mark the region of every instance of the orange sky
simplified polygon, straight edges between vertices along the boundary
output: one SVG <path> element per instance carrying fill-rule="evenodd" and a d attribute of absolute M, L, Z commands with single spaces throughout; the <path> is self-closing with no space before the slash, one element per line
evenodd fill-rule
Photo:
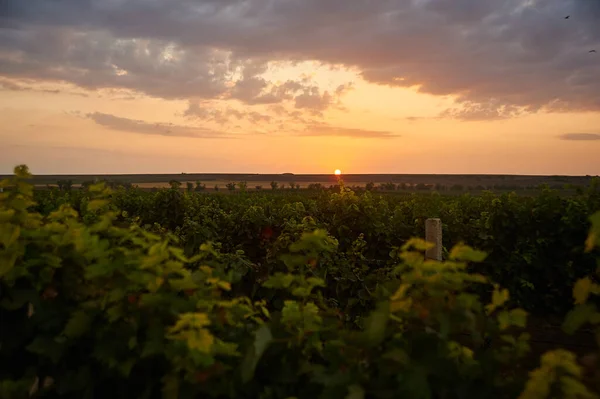
<path fill-rule="evenodd" d="M 114 43 L 126 34 L 116 29 L 106 39 L 111 45 L 109 72 L 94 69 L 71 52 L 56 60 L 39 48 L 11 48 L 0 27 L 0 149 L 0 173 L 10 173 L 16 164 L 27 163 L 34 173 L 143 173 L 218 172 L 261 173 L 331 173 L 339 167 L 344 173 L 535 174 L 600 175 L 600 103 L 593 91 L 575 86 L 561 98 L 562 87 L 535 81 L 536 71 L 528 78 L 522 77 L 526 60 L 492 80 L 494 65 L 452 56 L 466 50 L 458 48 L 433 70 L 426 52 L 407 60 L 377 53 L 378 49 L 351 47 L 330 56 L 315 50 L 313 61 L 285 61 L 283 56 L 244 55 L 243 67 L 229 67 L 214 94 L 210 85 L 194 77 L 199 74 L 219 75 L 219 56 L 233 64 L 229 49 L 211 53 L 210 71 L 192 71 L 197 55 L 192 44 L 178 44 L 176 39 L 160 53 L 160 69 L 150 69 L 152 49 L 134 60 L 115 56 Z M 570 84 L 600 70 L 600 57 L 595 64 L 581 57 L 583 64 L 562 78 Z M 70 40 L 87 51 L 91 42 L 79 42 L 78 28 L 71 27 L 68 34 L 60 30 L 58 44 Z M 12 18 L 28 22 L 26 10 L 17 10 Z M 23 32 L 47 29 L 23 22 Z M 483 118 L 467 106 L 484 104 Z M 517 115 L 502 114 L 513 105 L 522 112 Z M 541 70 L 550 77 L 566 68 Z M 61 62 L 73 71 L 63 76 Z M 329 26 L 342 30 L 342 20 Z M 139 41 L 131 41 L 130 46 L 140 46 Z"/>

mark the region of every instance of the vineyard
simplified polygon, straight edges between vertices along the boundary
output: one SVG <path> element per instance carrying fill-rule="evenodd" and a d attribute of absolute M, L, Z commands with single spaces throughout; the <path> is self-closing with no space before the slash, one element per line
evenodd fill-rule
<path fill-rule="evenodd" d="M 596 179 L 587 188 L 568 195 L 543 186 L 536 195 L 484 192 L 478 195 L 427 193 L 390 194 L 348 189 L 341 183 L 336 189 L 240 191 L 228 196 L 174 187 L 151 191 L 127 187 L 107 188 L 102 184 L 34 190 L 27 167 L 16 167 L 14 177 L 1 182 L 0 209 L 0 398 L 302 398 L 597 398 L 600 394 L 600 282 L 600 181 Z M 577 353 L 557 346 L 538 353 L 530 339 L 530 326 L 540 320 L 558 323 L 565 335 L 585 330 L 594 344 Z M 443 261 L 424 260 L 425 219 L 434 217 L 443 220 Z"/>

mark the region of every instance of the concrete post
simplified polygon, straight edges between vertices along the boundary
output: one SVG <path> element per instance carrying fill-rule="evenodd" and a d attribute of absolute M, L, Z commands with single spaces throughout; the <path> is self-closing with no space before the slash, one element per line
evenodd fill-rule
<path fill-rule="evenodd" d="M 431 249 L 427 250 L 425 255 L 426 259 L 429 259 L 441 261 L 442 259 L 442 224 L 441 219 L 437 218 L 428 218 L 425 224 L 426 236 L 425 240 L 435 245 Z"/>

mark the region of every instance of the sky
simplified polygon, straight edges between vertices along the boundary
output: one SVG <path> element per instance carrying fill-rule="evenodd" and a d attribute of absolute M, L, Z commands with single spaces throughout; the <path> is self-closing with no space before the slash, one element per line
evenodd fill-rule
<path fill-rule="evenodd" d="M 600 0 L 1 0 L 0 5 L 0 173 L 11 173 L 14 165 L 27 164 L 34 174 L 83 173 L 332 173 L 336 168 L 345 173 L 521 174 L 600 175 Z"/>

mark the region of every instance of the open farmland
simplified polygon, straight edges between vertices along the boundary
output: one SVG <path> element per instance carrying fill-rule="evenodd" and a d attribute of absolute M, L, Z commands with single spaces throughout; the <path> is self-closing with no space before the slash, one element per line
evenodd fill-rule
<path fill-rule="evenodd" d="M 95 175 L 40 175 L 33 178 L 32 182 L 35 186 L 42 187 L 56 185 L 58 181 L 69 181 L 76 187 L 86 182 L 92 182 L 96 180 L 106 180 L 111 182 L 131 184 L 145 189 L 169 187 L 169 182 L 174 181 L 181 182 L 184 187 L 186 183 L 202 182 L 209 190 L 217 186 L 224 191 L 228 183 L 247 182 L 249 191 L 261 185 L 262 189 L 270 189 L 271 182 L 277 182 L 279 186 L 289 187 L 291 183 L 297 184 L 302 188 L 306 188 L 312 184 L 319 184 L 326 187 L 337 184 L 338 179 L 335 175 L 281 174 L 207 174 L 183 173 L 181 174 L 147 174 Z M 514 190 L 530 189 L 546 183 L 553 188 L 560 189 L 567 185 L 584 187 L 590 184 L 593 176 L 557 176 L 493 175 L 440 175 L 380 174 L 344 174 L 343 179 L 346 185 L 351 186 L 364 187 L 369 183 L 374 183 L 375 187 L 388 183 L 392 183 L 398 186 L 404 184 L 407 188 L 423 185 L 431 188 L 442 187 L 448 189 L 459 186 L 461 190 L 492 189 L 491 188 Z M 8 177 L 0 175 L 0 179 Z"/>
<path fill-rule="evenodd" d="M 317 190 L 281 190 L 223 195 L 183 190 L 172 187 L 149 190 L 133 187 L 107 191 L 102 183 L 83 187 L 64 186 L 34 191 L 31 184 L 42 185 L 66 176 L 44 176 L 28 179 L 26 169 L 17 169 L 17 178 L 6 179 L 1 197 L 2 241 L 0 252 L 1 319 L 3 323 L 0 364 L 12 364 L 1 370 L 3 394 L 28 390 L 32 382 L 27 370 L 35 363 L 80 396 L 89 388 L 102 397 L 116 387 L 135 396 L 139 389 L 160 394 L 172 384 L 193 397 L 204 397 L 216 389 L 223 392 L 217 397 L 260 397 L 266 388 L 307 398 L 323 389 L 322 378 L 331 379 L 327 397 L 346 398 L 348 380 L 360 381 L 369 390 L 412 393 L 422 390 L 395 378 L 399 369 L 417 380 L 426 378 L 431 392 L 462 391 L 467 397 L 510 398 L 532 389 L 529 371 L 556 363 L 582 371 L 573 379 L 579 390 L 595 392 L 599 389 L 596 363 L 577 363 L 597 353 L 594 326 L 600 289 L 595 279 L 600 231 L 600 179 L 564 178 L 561 183 L 582 185 L 568 197 L 548 187 L 539 187 L 535 196 L 501 193 L 447 195 L 415 192 L 405 195 L 351 190 L 348 186 L 378 178 L 344 176 L 344 186 Z M 380 176 L 379 181 L 461 184 L 481 182 L 486 176 Z M 426 219 L 441 219 L 441 259 L 423 259 Z M 506 181 L 528 185 L 556 182 L 556 177 L 489 177 L 488 182 Z M 228 175 L 220 181 L 271 182 L 276 176 Z M 175 175 L 148 176 L 139 185 L 157 185 Z M 293 176 L 295 182 L 318 182 L 315 177 Z M 75 183 L 84 183 L 90 176 L 68 176 Z M 325 183 L 338 184 L 336 177 L 317 177 Z M 211 175 L 193 175 L 209 185 Z M 84 388 L 70 382 L 81 377 Z M 281 183 L 293 177 L 279 175 Z M 488 377 L 502 374 L 502 381 Z"/>

